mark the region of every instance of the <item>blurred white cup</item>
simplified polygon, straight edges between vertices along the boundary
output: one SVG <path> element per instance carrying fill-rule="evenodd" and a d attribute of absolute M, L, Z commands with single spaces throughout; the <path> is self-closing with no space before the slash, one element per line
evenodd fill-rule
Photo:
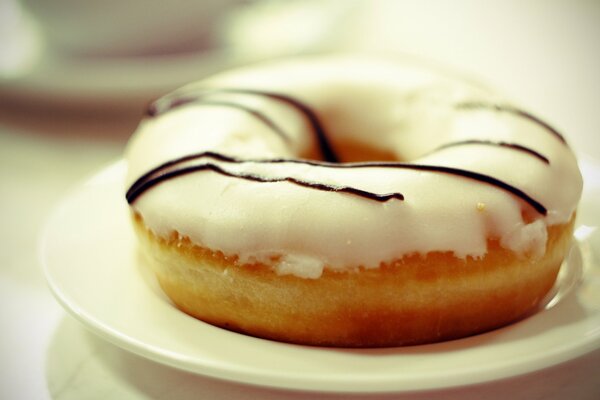
<path fill-rule="evenodd" d="M 233 7 L 243 2 L 243 0 L 21 0 L 24 7 L 37 20 L 47 46 L 53 51 L 72 56 L 138 56 L 157 55 L 197 51 L 211 47 L 215 41 L 213 34 L 220 19 Z"/>

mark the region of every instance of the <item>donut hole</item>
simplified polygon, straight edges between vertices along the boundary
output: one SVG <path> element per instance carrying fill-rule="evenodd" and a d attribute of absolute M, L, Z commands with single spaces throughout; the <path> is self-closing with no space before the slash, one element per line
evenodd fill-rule
<path fill-rule="evenodd" d="M 382 161 L 405 161 L 398 158 L 394 152 L 388 150 L 384 150 L 373 146 L 367 143 L 347 139 L 343 140 L 337 141 L 332 144 L 336 155 L 341 163 L 353 162 Z"/>

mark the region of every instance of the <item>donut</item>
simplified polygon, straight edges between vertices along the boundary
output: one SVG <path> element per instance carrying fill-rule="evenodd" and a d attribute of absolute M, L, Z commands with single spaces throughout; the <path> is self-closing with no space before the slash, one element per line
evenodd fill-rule
<path fill-rule="evenodd" d="M 415 62 L 354 55 L 322 55 L 267 62 L 230 71 L 182 87 L 153 102 L 127 146 L 127 198 L 140 248 L 165 293 L 178 309 L 208 324 L 260 338 L 305 345 L 344 347 L 390 347 L 439 342 L 487 332 L 525 318 L 542 307 L 570 246 L 582 181 L 576 159 L 566 140 L 555 128 L 487 86 L 456 73 Z"/>

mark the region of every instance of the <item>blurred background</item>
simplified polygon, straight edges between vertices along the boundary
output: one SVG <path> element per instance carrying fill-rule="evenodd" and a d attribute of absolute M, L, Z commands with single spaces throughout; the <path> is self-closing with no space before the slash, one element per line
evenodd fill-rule
<path fill-rule="evenodd" d="M 600 1 L 594 0 L 415 1 L 395 0 L 210 0 L 199 1 L 119 0 L 0 0 L 0 320 L 4 324 L 0 334 L 0 398 L 34 398 L 57 397 L 60 390 L 68 394 L 74 384 L 109 385 L 116 394 L 124 390 L 120 383 L 106 383 L 106 371 L 99 365 L 91 372 L 73 378 L 73 372 L 49 372 L 47 353 L 64 351 L 69 339 L 55 335 L 79 334 L 76 327 L 64 327 L 66 316 L 48 292 L 36 256 L 37 242 L 46 217 L 69 189 L 103 165 L 120 158 L 125 144 L 149 101 L 176 87 L 224 69 L 290 55 L 346 51 L 401 55 L 446 64 L 486 81 L 563 132 L 584 162 L 588 191 L 596 196 L 600 187 L 598 163 L 600 159 Z M 81 354 L 71 355 L 74 366 L 93 351 L 80 348 Z"/>

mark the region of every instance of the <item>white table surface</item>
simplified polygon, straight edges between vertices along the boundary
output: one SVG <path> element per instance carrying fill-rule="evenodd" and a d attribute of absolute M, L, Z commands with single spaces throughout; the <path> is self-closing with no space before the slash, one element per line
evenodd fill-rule
<path fill-rule="evenodd" d="M 137 116 L 129 112 L 118 115 L 109 110 L 99 112 L 80 107 L 65 108 L 3 97 L 0 92 L 0 399 L 141 399 L 154 398 L 177 399 L 266 399 L 349 398 L 345 395 L 323 395 L 267 389 L 230 383 L 178 371 L 124 351 L 97 337 L 63 311 L 48 290 L 38 261 L 37 248 L 40 231 L 47 216 L 69 189 L 95 170 L 121 155 L 128 135 L 135 125 Z M 600 45 L 600 1 L 517 2 L 513 1 L 480 3 L 475 1 L 433 2 L 419 6 L 407 1 L 357 2 L 357 9 L 325 38 L 323 47 L 407 52 L 443 62 L 478 74 L 548 120 L 566 135 L 575 150 L 600 160 Z M 361 398 L 466 399 L 600 399 L 600 349 L 570 362 L 516 378 L 469 387 L 426 393 L 355 396 Z"/>

